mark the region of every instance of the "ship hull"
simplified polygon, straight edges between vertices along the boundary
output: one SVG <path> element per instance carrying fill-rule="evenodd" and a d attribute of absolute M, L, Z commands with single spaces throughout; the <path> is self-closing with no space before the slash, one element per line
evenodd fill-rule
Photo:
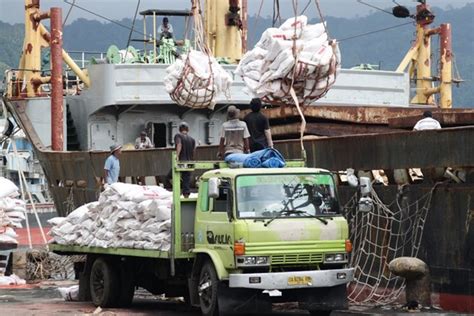
<path fill-rule="evenodd" d="M 359 171 L 384 170 L 392 185 L 375 187 L 378 194 L 387 203 L 396 199 L 399 193 L 400 186 L 395 183 L 401 180 L 395 176 L 397 170 L 412 168 L 432 169 L 449 167 L 462 169 L 464 173 L 464 184 L 442 184 L 437 186 L 433 194 L 433 202 L 426 217 L 426 222 L 418 256 L 427 263 L 430 269 L 434 298 L 433 303 L 438 303 L 443 309 L 467 312 L 474 312 L 472 301 L 474 297 L 473 271 L 474 261 L 474 146 L 468 146 L 474 138 L 474 126 L 419 132 L 403 131 L 381 134 L 371 134 L 311 139 L 304 142 L 305 153 L 302 152 L 299 140 L 277 141 L 275 147 L 289 159 L 301 158 L 305 154 L 308 166 L 328 169 L 336 172 L 352 168 Z M 38 158 L 42 163 L 58 213 L 63 216 L 76 207 L 88 202 L 95 201 L 100 193 L 104 162 L 109 152 L 104 151 L 53 152 L 44 148 L 20 103 L 13 110 L 15 116 L 34 145 Z M 121 157 L 121 178 L 132 183 L 135 177 L 148 176 L 163 182 L 170 169 L 171 163 L 171 148 L 124 151 Z M 434 186 L 428 183 L 414 183 L 407 179 L 403 187 L 409 203 L 419 199 Z M 197 160 L 214 160 L 217 152 L 216 146 L 200 146 L 197 151 Z M 342 183 L 339 188 L 342 206 L 346 204 L 354 193 L 353 189 Z M 437 179 L 426 177 L 427 182 Z M 352 231 L 358 227 L 351 227 Z"/>

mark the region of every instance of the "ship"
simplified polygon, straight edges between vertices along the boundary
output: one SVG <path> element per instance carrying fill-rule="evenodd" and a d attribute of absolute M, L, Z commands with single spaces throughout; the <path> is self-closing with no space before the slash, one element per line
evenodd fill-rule
<path fill-rule="evenodd" d="M 374 187 L 377 195 L 386 205 L 397 202 L 407 206 L 402 210 L 424 209 L 417 204 L 429 195 L 430 202 L 422 219 L 421 234 L 417 234 L 416 255 L 427 263 L 430 269 L 434 303 L 447 310 L 474 312 L 474 184 L 474 147 L 468 145 L 474 138 L 474 110 L 452 107 L 451 85 L 456 82 L 451 76 L 451 36 L 449 23 L 431 29 L 435 17 L 425 0 L 419 0 L 415 13 L 406 15 L 407 9 L 398 5 L 394 13 L 415 19 L 417 37 L 396 71 L 356 69 L 342 69 L 334 86 L 324 97 L 301 109 L 308 123 L 301 143 L 299 138 L 300 122 L 297 110 L 291 106 L 270 106 L 262 111 L 270 120 L 276 148 L 288 159 L 305 157 L 308 166 L 325 168 L 338 173 L 340 198 L 349 217 L 357 190 L 347 184 L 345 171 L 350 168 L 375 180 L 382 173 L 384 180 Z M 174 52 L 187 46 L 183 40 L 180 47 L 166 48 L 157 38 L 156 18 L 164 16 L 180 16 L 190 20 L 194 14 L 189 10 L 176 11 L 153 9 L 140 12 L 144 20 L 153 19 L 152 37 L 144 30 L 142 57 L 137 59 L 134 52 L 130 54 L 135 62 L 124 60 L 132 50 L 128 50 L 122 55 L 116 48 L 96 58 L 93 63 L 77 63 L 62 49 L 61 12 L 57 7 L 43 13 L 38 0 L 25 0 L 25 39 L 19 69 L 7 72 L 6 91 L 3 100 L 12 115 L 30 140 L 47 177 L 48 185 L 59 215 L 64 216 L 74 208 L 97 199 L 102 183 L 104 162 L 109 153 L 107 149 L 113 144 L 132 144 L 142 130 L 146 130 L 155 145 L 154 149 L 122 151 L 120 175 L 123 181 L 135 183 L 141 178 L 152 184 L 164 183 L 171 166 L 171 152 L 174 146 L 173 137 L 180 121 L 186 121 L 198 142 L 197 155 L 200 160 L 216 160 L 220 126 L 225 120 L 225 110 L 231 103 L 246 111 L 250 98 L 244 91 L 244 81 L 232 73 L 246 46 L 247 1 L 205 1 L 205 31 L 208 44 L 214 56 L 229 61 L 223 67 L 234 77 L 230 99 L 219 97 L 213 110 L 177 106 L 164 89 L 163 78 L 169 65 L 175 58 Z M 430 110 L 444 128 L 440 130 L 412 132 L 412 128 L 425 110 Z M 442 36 L 440 73 L 432 76 L 430 68 L 430 36 Z M 51 47 L 51 76 L 42 75 L 40 47 Z M 362 284 L 363 301 L 369 302 L 371 297 L 385 297 L 370 281 Z M 40 22 L 47 17 L 51 25 L 49 32 Z M 360 231 L 357 220 L 352 220 L 352 232 Z M 384 266 L 379 258 L 372 261 L 376 264 Z M 67 73 L 63 73 L 63 61 L 67 66 Z M 451 181 L 443 181 L 447 173 Z M 379 276 L 388 272 L 381 268 Z"/>

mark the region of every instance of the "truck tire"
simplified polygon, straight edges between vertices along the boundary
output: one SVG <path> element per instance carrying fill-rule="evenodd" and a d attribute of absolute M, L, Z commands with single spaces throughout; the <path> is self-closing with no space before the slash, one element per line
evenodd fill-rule
<path fill-rule="evenodd" d="M 90 286 L 92 302 L 97 306 L 104 307 L 113 307 L 117 306 L 120 293 L 119 278 L 119 273 L 110 261 L 106 260 L 103 258 L 99 258 L 94 261 L 91 269 L 90 280 Z"/>
<path fill-rule="evenodd" d="M 216 316 L 220 313 L 218 311 L 217 296 L 218 278 L 214 266 L 211 261 L 208 260 L 204 262 L 201 268 L 198 285 L 197 286 L 197 292 L 199 296 L 199 301 L 202 315 L 207 316 Z"/>

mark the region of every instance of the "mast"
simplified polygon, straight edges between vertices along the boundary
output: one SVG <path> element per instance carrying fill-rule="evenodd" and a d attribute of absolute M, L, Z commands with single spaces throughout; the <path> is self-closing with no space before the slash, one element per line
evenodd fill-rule
<path fill-rule="evenodd" d="M 242 55 L 242 42 L 243 36 L 242 32 L 243 26 L 241 16 L 241 14 L 246 14 L 242 8 L 241 4 L 243 4 L 245 9 L 246 0 L 230 0 L 226 1 L 222 0 L 205 0 L 205 28 L 207 43 L 212 52 L 215 57 L 228 58 L 234 62 L 240 59 Z"/>
<path fill-rule="evenodd" d="M 397 69 L 396 72 L 403 72 L 410 64 L 410 78 L 416 80 L 416 95 L 412 98 L 411 103 L 420 105 L 435 105 L 434 94 L 439 93 L 440 97 L 438 106 L 441 108 L 452 108 L 452 57 L 451 34 L 451 27 L 449 23 L 442 24 L 436 28 L 429 28 L 435 17 L 426 3 L 426 0 L 417 0 L 421 3 L 417 5 L 415 18 L 417 26 L 416 31 L 416 41 L 407 53 Z M 440 72 L 438 76 L 431 75 L 431 36 L 439 34 L 440 40 Z M 440 81 L 438 86 L 433 85 L 433 81 Z"/>

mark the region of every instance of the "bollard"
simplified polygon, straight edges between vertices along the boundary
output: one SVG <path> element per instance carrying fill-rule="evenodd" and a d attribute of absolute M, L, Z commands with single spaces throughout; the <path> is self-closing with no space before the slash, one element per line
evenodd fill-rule
<path fill-rule="evenodd" d="M 391 272 L 398 276 L 404 277 L 406 281 L 406 303 L 412 305 L 414 301 L 422 306 L 431 306 L 431 288 L 429 270 L 427 264 L 418 258 L 408 257 L 400 257 L 392 260 L 389 264 L 389 268 Z"/>

